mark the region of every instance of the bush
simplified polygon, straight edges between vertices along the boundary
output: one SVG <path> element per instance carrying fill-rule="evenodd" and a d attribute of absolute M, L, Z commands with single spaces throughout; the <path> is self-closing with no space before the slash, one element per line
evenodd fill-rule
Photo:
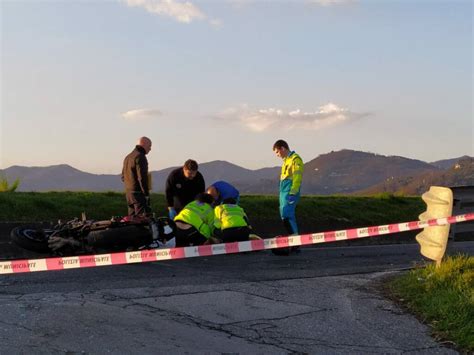
<path fill-rule="evenodd" d="M 14 192 L 18 187 L 20 183 L 20 179 L 18 178 L 14 181 L 12 185 L 10 187 L 7 179 L 5 176 L 1 176 L 0 179 L 0 192 Z"/>

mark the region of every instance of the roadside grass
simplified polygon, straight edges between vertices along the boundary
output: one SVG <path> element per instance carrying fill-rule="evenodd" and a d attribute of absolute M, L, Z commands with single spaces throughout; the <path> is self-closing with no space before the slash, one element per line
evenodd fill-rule
<path fill-rule="evenodd" d="M 0 221 L 54 221 L 58 219 L 71 219 L 75 217 L 80 217 L 82 212 L 86 212 L 87 218 L 96 219 L 107 219 L 114 215 L 126 215 L 127 209 L 124 194 L 113 192 L 98 193 L 90 192 L 16 192 L 12 193 L 0 193 Z"/>
<path fill-rule="evenodd" d="M 433 264 L 416 268 L 405 274 L 390 281 L 387 286 L 391 296 L 431 326 L 435 337 L 440 340 L 454 343 L 462 351 L 468 353 L 474 352 L 474 256 L 458 255 L 444 259 L 439 269 Z"/>
<path fill-rule="evenodd" d="M 300 222 L 304 220 L 315 225 L 342 224 L 357 227 L 392 223 L 409 221 L 418 219 L 418 215 L 426 209 L 426 206 L 420 197 L 397 197 L 392 195 L 389 198 L 384 195 L 367 197 L 334 195 L 336 196 L 303 196 L 297 207 L 297 218 Z M 269 196 L 250 195 L 241 197 L 241 204 L 251 219 L 279 220 L 279 202 L 277 196 Z"/>
<path fill-rule="evenodd" d="M 69 219 L 81 216 L 81 212 L 85 211 L 89 219 L 107 219 L 114 215 L 126 215 L 127 209 L 124 193 L 107 192 L 101 193 L 91 192 L 4 192 L 0 194 L 0 221 L 54 221 L 58 219 Z M 425 206 L 420 197 L 401 197 L 381 195 L 372 197 L 344 196 L 303 196 L 297 208 L 298 219 L 320 224 L 327 224 L 333 222 L 342 222 L 347 225 L 360 226 L 400 222 L 416 220 L 421 212 L 425 210 Z M 241 205 L 245 209 L 251 220 L 279 220 L 278 196 L 260 195 L 243 195 L 241 199 Z M 163 194 L 151 194 L 152 209 L 159 217 L 167 214 L 165 199 Z"/>

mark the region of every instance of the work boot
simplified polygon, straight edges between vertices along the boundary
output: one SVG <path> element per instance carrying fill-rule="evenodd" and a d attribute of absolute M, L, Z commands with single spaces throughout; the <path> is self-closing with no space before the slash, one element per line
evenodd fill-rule
<path fill-rule="evenodd" d="M 291 249 L 290 247 L 287 247 L 283 248 L 271 249 L 271 250 L 274 255 L 283 256 L 289 256 L 291 251 Z"/>
<path fill-rule="evenodd" d="M 276 249 L 272 249 L 272 253 L 275 255 L 282 256 L 288 256 L 292 253 L 296 253 L 295 254 L 300 252 L 299 247 L 300 246 L 291 246 L 293 247 L 280 248 Z M 286 218 L 285 217 L 282 221 L 285 228 L 289 235 L 295 234 L 291 225 L 290 221 Z"/>

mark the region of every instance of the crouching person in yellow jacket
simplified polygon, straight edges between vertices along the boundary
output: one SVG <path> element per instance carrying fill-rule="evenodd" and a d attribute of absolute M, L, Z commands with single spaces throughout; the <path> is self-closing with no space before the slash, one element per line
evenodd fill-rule
<path fill-rule="evenodd" d="M 232 198 L 223 199 L 223 204 L 222 204 L 214 208 L 214 218 L 215 216 L 214 224 L 215 230 L 214 235 L 220 239 L 225 243 L 232 242 L 245 241 L 249 240 L 250 229 L 247 216 L 242 208 L 236 204 L 236 200 Z"/>
<path fill-rule="evenodd" d="M 174 219 L 176 226 L 176 247 L 194 246 L 211 243 L 214 229 L 214 212 L 211 206 L 214 200 L 211 195 L 205 193 L 201 193 L 197 195 L 195 200 L 187 204 Z"/>

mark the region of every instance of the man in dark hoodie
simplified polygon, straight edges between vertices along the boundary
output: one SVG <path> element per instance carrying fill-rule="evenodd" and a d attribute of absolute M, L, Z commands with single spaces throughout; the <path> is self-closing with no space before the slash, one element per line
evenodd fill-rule
<path fill-rule="evenodd" d="M 152 143 L 150 139 L 146 137 L 141 137 L 138 142 L 133 151 L 125 157 L 123 164 L 122 176 L 122 180 L 124 183 L 128 208 L 128 215 L 132 217 L 143 217 L 150 213 L 151 211 L 149 204 L 149 192 L 148 162 L 146 156 L 151 150 Z"/>

